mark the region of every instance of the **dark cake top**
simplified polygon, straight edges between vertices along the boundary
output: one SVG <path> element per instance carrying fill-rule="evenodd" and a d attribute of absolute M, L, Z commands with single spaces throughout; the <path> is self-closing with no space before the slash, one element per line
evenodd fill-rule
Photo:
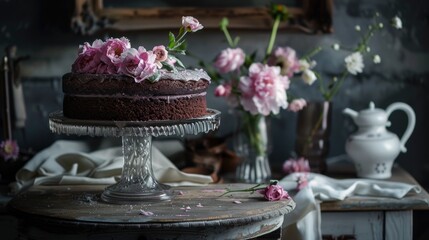
<path fill-rule="evenodd" d="M 203 28 L 197 19 L 189 16 L 182 18 L 182 25 L 179 30 L 177 36 L 170 32 L 168 45 L 162 45 L 154 46 L 151 50 L 147 50 L 142 46 L 135 48 L 132 47 L 130 42 L 126 37 L 116 38 L 110 38 L 104 41 L 97 38 L 91 45 L 87 42 L 79 46 L 79 54 L 72 66 L 72 73 L 91 74 L 116 74 L 129 76 L 137 83 L 147 80 L 151 82 L 154 82 L 164 78 L 185 80 L 191 78 L 195 78 L 195 76 L 189 76 L 190 72 L 184 71 L 186 68 L 176 55 L 186 55 L 186 44 L 185 35 L 190 32 L 195 32 Z M 195 71 L 195 73 L 201 75 L 199 78 L 210 79 L 204 71 Z"/>

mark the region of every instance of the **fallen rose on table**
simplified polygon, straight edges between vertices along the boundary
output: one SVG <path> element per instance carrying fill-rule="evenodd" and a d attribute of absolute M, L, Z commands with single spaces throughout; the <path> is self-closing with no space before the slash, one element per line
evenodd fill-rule
<path fill-rule="evenodd" d="M 234 190 L 227 188 L 225 193 L 224 193 L 219 197 L 235 192 L 250 192 L 252 195 L 255 191 L 261 194 L 265 197 L 266 200 L 271 201 L 279 201 L 285 199 L 291 199 L 291 198 L 286 190 L 284 190 L 282 186 L 278 184 L 278 180 L 270 180 L 270 182 L 268 186 L 262 186 L 265 184 L 258 184 L 252 187 L 244 189 L 238 189 Z"/>

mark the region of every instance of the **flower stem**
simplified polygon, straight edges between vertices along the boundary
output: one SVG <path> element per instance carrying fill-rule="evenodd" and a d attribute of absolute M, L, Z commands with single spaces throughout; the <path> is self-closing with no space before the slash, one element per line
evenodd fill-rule
<path fill-rule="evenodd" d="M 239 189 L 233 190 L 227 189 L 226 192 L 219 196 L 220 197 L 221 197 L 228 194 L 236 192 L 250 192 L 252 193 L 258 190 L 261 190 L 267 188 L 264 186 L 261 187 L 262 183 L 261 183 L 259 184 L 258 184 L 252 187 L 244 189 Z"/>
<path fill-rule="evenodd" d="M 269 42 L 266 53 L 266 55 L 265 59 L 269 58 L 268 57 L 271 53 L 273 49 L 274 44 L 276 39 L 277 31 L 281 20 L 281 16 L 279 15 L 277 15 L 274 22 L 272 30 L 270 37 Z"/>

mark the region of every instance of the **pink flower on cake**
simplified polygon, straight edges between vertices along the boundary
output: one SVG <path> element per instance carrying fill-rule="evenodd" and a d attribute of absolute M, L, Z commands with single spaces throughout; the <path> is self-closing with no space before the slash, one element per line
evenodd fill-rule
<path fill-rule="evenodd" d="M 297 57 L 296 51 L 293 49 L 289 47 L 277 47 L 274 52 L 275 53 L 271 54 L 268 60 L 268 65 L 273 66 L 280 66 L 281 68 L 281 74 L 286 76 L 291 77 L 296 73 L 300 71 L 300 67 L 299 60 Z"/>
<path fill-rule="evenodd" d="M 155 46 L 152 50 L 156 57 L 156 63 L 159 68 L 163 67 L 162 66 L 161 62 L 163 62 L 167 60 L 168 58 L 168 52 L 165 47 L 166 46 L 160 45 L 159 46 Z"/>
<path fill-rule="evenodd" d="M 107 40 L 101 48 L 102 53 L 101 60 L 108 65 L 112 65 L 116 67 L 116 69 L 118 68 L 122 61 L 121 56 L 123 52 L 124 52 L 131 47 L 130 43 L 128 39 L 124 37 L 120 38 L 111 38 Z M 108 72 L 110 74 L 115 73 L 117 72 Z M 112 68 L 108 68 L 109 71 Z"/>
<path fill-rule="evenodd" d="M 217 86 L 215 90 L 215 96 L 220 97 L 227 97 L 231 94 L 232 88 L 232 86 L 230 84 L 226 83 L 225 84 Z"/>
<path fill-rule="evenodd" d="M 197 19 L 191 16 L 183 16 L 182 19 L 182 25 L 185 29 L 186 31 L 195 32 L 199 30 L 203 29 L 203 25 L 201 25 Z"/>
<path fill-rule="evenodd" d="M 293 112 L 297 112 L 303 109 L 307 104 L 306 100 L 302 98 L 298 98 L 300 99 L 295 99 L 289 104 L 288 109 L 289 110 Z"/>
<path fill-rule="evenodd" d="M 103 63 L 101 61 L 101 53 L 102 55 L 100 48 L 94 48 L 88 44 L 85 44 L 83 48 L 82 47 L 83 51 L 78 55 L 78 57 L 72 65 L 72 72 L 79 73 L 102 73 L 98 70 Z"/>
<path fill-rule="evenodd" d="M 157 71 L 157 67 L 155 63 L 156 56 L 150 51 L 148 53 L 144 48 L 140 47 L 139 50 L 132 48 L 129 49 L 122 54 L 123 61 L 121 63 L 119 67 L 119 73 L 121 73 L 133 77 L 136 82 L 140 82 L 147 78 L 153 76 Z"/>
<path fill-rule="evenodd" d="M 239 87 L 241 94 L 240 102 L 244 109 L 255 115 L 260 114 L 267 116 L 271 113 L 278 114 L 281 108 L 285 109 L 288 105 L 286 91 L 289 87 L 289 81 L 288 77 L 280 75 L 280 68 L 278 67 L 270 66 L 259 63 L 254 63 L 249 67 L 249 76 L 241 76 L 238 88 Z"/>
<path fill-rule="evenodd" d="M 239 69 L 243 64 L 245 59 L 245 55 L 244 51 L 240 48 L 228 48 L 224 50 L 220 52 L 220 53 L 217 57 L 214 63 L 214 66 L 222 73 L 226 73 Z"/>

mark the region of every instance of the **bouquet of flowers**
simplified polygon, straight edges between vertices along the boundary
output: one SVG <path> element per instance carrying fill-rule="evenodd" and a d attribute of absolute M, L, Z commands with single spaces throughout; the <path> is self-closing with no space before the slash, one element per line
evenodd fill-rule
<path fill-rule="evenodd" d="M 288 9 L 283 5 L 272 5 L 270 11 L 274 21 L 266 50 L 263 56 L 259 59 L 256 52 L 248 54 L 238 46 L 239 37 L 232 38 L 228 30 L 228 18 L 221 19 L 220 28 L 225 36 L 229 46 L 217 55 L 212 66 L 202 65 L 209 73 L 213 81 L 217 86 L 215 90 L 215 96 L 225 98 L 231 108 L 236 110 L 240 115 L 241 122 L 239 131 L 243 137 L 235 145 L 236 152 L 244 157 L 245 161 L 256 161 L 252 165 L 239 170 L 251 175 L 250 171 L 256 171 L 255 175 L 259 172 L 267 172 L 259 176 L 254 176 L 252 182 L 270 178 L 270 172 L 267 160 L 268 137 L 265 130 L 266 126 L 265 117 L 278 114 L 283 109 L 288 109 L 292 111 L 298 111 L 304 107 L 306 103 L 304 99 L 290 99 L 287 94 L 290 84 L 290 79 L 294 74 L 305 71 L 311 64 L 300 62 L 292 48 L 274 48 L 277 33 L 280 22 L 288 19 Z M 308 76 L 303 76 L 304 81 L 310 82 Z M 257 166 L 263 166 L 264 170 L 257 170 Z"/>

